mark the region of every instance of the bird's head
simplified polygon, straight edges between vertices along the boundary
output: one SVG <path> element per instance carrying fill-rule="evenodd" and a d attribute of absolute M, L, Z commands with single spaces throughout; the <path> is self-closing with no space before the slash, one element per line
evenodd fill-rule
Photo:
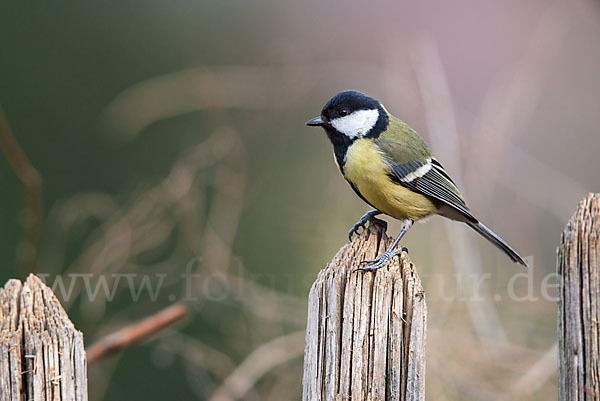
<path fill-rule="evenodd" d="M 351 141 L 365 137 L 376 137 L 388 126 L 388 114 L 382 104 L 377 100 L 357 91 L 351 90 L 347 90 L 339 93 L 334 96 L 326 103 L 321 112 L 321 115 L 306 122 L 306 125 L 313 126 L 320 126 L 324 128 L 330 138 L 340 135 Z"/>

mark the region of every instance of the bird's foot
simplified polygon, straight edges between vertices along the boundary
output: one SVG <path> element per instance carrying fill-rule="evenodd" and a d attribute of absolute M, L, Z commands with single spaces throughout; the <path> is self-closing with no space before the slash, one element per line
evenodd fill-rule
<path fill-rule="evenodd" d="M 382 213 L 378 210 L 371 210 L 361 217 L 359 221 L 350 229 L 348 233 L 348 237 L 350 242 L 352 241 L 352 236 L 355 234 L 359 235 L 359 230 L 360 228 L 364 229 L 367 222 L 376 220 L 385 223 L 382 220 L 376 219 L 374 217 Z"/>
<path fill-rule="evenodd" d="M 365 264 L 372 263 L 371 265 L 366 266 L 355 269 L 353 272 L 360 271 L 369 272 L 374 271 L 388 264 L 393 257 L 402 253 L 403 252 L 408 252 L 407 248 L 403 246 L 397 249 L 389 249 L 383 253 L 380 257 L 372 259 L 361 261 L 361 264 Z"/>

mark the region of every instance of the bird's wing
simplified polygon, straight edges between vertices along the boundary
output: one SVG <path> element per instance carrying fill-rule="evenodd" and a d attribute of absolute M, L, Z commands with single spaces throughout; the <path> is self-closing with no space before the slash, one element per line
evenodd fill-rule
<path fill-rule="evenodd" d="M 380 151 L 390 167 L 389 177 L 398 184 L 418 193 L 431 197 L 455 210 L 472 222 L 478 222 L 466 205 L 458 189 L 443 167 L 432 155 L 424 142 L 417 133 L 404 124 L 401 128 L 409 135 L 403 135 L 402 141 L 388 139 L 384 134 L 377 142 Z"/>

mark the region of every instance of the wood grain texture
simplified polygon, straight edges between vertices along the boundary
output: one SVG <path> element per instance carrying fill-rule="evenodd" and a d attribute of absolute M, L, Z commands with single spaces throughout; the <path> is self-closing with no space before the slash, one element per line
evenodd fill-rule
<path fill-rule="evenodd" d="M 360 261 L 378 256 L 393 242 L 385 233 L 385 227 L 379 224 L 370 225 L 357 239 L 341 248 L 332 261 L 319 274 L 309 293 L 308 314 L 304 360 L 303 401 L 328 400 L 342 401 L 351 400 L 396 400 L 409 401 L 424 400 L 426 313 L 425 296 L 418 276 L 406 253 L 397 257 L 385 267 L 374 273 L 351 272 L 361 266 Z"/>
<path fill-rule="evenodd" d="M 559 275 L 560 289 L 558 320 L 558 334 L 559 354 L 558 359 L 559 381 L 559 401 L 592 400 L 600 400 L 600 358 L 599 351 L 600 331 L 599 327 L 600 315 L 600 194 L 590 194 L 580 203 L 576 212 L 569 221 L 562 235 L 561 245 L 558 250 L 557 270 Z"/>
<path fill-rule="evenodd" d="M 0 401 L 21 401 L 25 400 L 46 401 L 87 401 L 87 367 L 82 333 L 76 330 L 62 307 L 50 289 L 37 278 L 31 274 L 24 284 L 17 280 L 9 280 L 0 291 Z"/>

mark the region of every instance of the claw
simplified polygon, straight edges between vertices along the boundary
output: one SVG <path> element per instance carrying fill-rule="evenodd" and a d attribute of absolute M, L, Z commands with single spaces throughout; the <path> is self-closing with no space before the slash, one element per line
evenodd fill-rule
<path fill-rule="evenodd" d="M 359 235 L 359 228 L 365 229 L 365 226 L 366 222 L 362 223 L 359 221 L 350 229 L 348 233 L 348 237 L 350 242 L 352 241 L 352 236 L 355 234 Z"/>
<path fill-rule="evenodd" d="M 348 235 L 349 241 L 352 242 L 352 236 L 359 233 L 359 228 L 365 229 L 366 223 L 372 220 L 376 216 L 382 213 L 377 210 L 372 210 L 363 215 L 359 221 L 349 230 Z"/>
<path fill-rule="evenodd" d="M 380 266 L 373 265 L 371 266 L 367 266 L 359 268 L 357 268 L 352 271 L 353 273 L 358 272 L 370 272 L 375 271 L 381 267 L 383 266 Z"/>
<path fill-rule="evenodd" d="M 360 262 L 361 264 L 374 263 L 371 265 L 362 267 L 354 269 L 353 272 L 361 271 L 365 272 L 369 272 L 377 270 L 382 267 L 386 265 L 391 261 L 393 257 L 402 253 L 403 252 L 408 252 L 408 249 L 403 246 L 395 250 L 389 249 L 380 256 L 380 257 L 372 259 L 364 260 Z"/>
<path fill-rule="evenodd" d="M 371 265 L 358 268 L 355 270 L 366 271 L 374 271 L 386 265 L 390 260 L 392 255 L 384 253 L 381 257 L 369 260 L 362 261 L 361 263 L 374 263 Z"/>
<path fill-rule="evenodd" d="M 354 270 L 354 272 L 359 271 L 369 272 L 377 270 L 380 268 L 385 266 L 390 261 L 393 256 L 395 256 L 395 252 L 388 254 L 384 253 L 381 257 L 369 260 L 362 261 L 361 263 L 373 263 L 372 265 L 361 267 Z"/>
<path fill-rule="evenodd" d="M 373 263 L 372 265 L 361 267 L 354 270 L 352 272 L 361 271 L 374 271 L 386 265 L 393 257 L 402 253 L 403 252 L 408 252 L 407 248 L 403 246 L 397 249 L 396 248 L 399 242 L 404 235 L 413 224 L 413 220 L 404 220 L 402 229 L 392 244 L 380 257 L 373 259 L 365 260 L 360 262 L 361 264 L 366 263 Z M 363 218 L 371 217 L 370 214 L 376 212 L 374 211 L 366 214 Z"/>

